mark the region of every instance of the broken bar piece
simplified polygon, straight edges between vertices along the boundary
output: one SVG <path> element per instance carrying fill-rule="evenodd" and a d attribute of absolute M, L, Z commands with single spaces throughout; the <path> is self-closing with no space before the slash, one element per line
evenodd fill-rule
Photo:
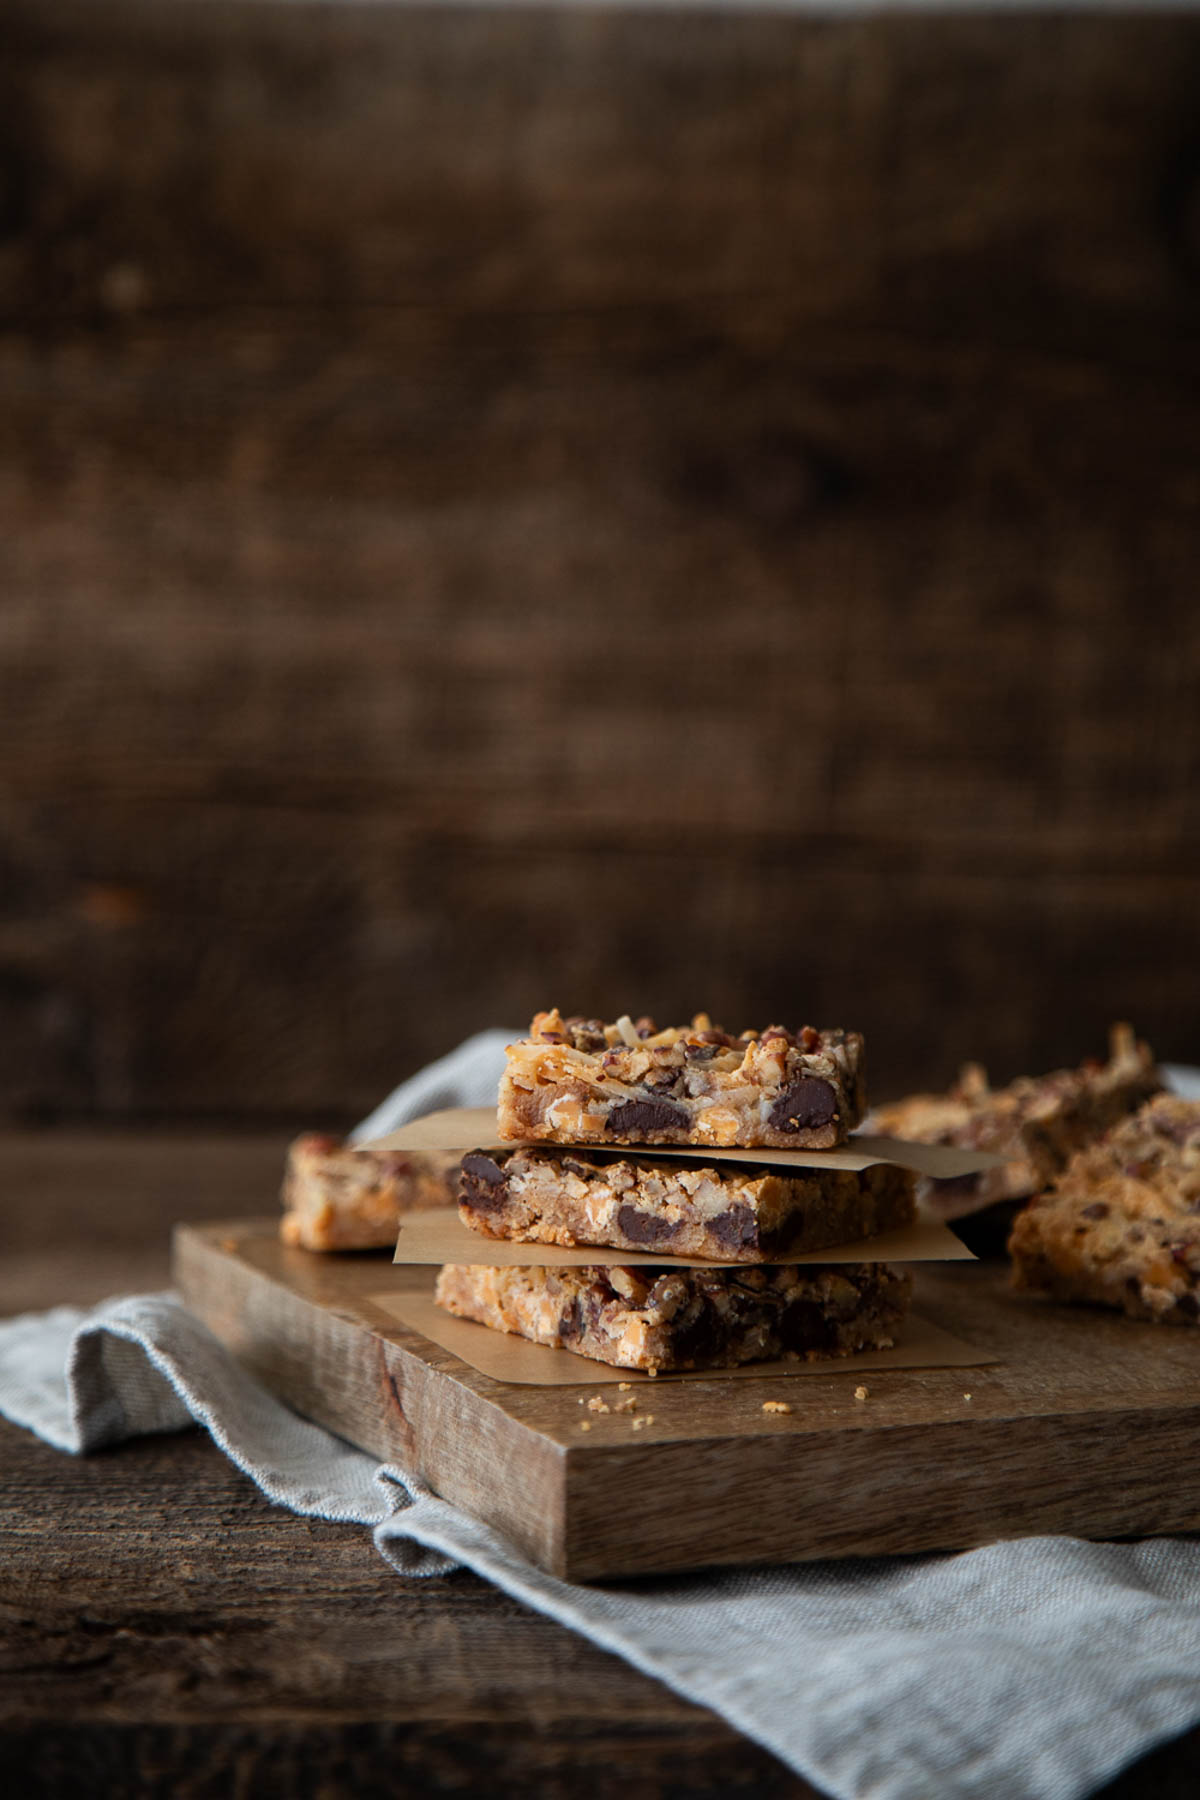
<path fill-rule="evenodd" d="M 487 1237 L 562 1246 L 597 1246 L 710 1258 L 722 1262 L 759 1263 L 844 1244 L 912 1223 L 915 1211 L 913 1175 L 899 1166 L 880 1163 L 861 1171 L 757 1168 L 726 1162 L 710 1165 L 603 1152 L 564 1151 L 527 1147 L 490 1154 L 478 1150 L 463 1157 L 459 1209 L 464 1223 Z"/>
<path fill-rule="evenodd" d="M 663 1371 L 725 1368 L 788 1357 L 810 1360 L 848 1356 L 862 1350 L 890 1348 L 911 1299 L 912 1277 L 887 1265 L 866 1263 L 830 1266 L 782 1266 L 712 1270 L 643 1267 L 523 1268 L 447 1265 L 438 1274 L 436 1303 L 458 1316 L 544 1345 L 565 1347 L 602 1363 L 633 1369 Z"/>
<path fill-rule="evenodd" d="M 961 1217 L 996 1203 L 1023 1200 L 1054 1179 L 1076 1153 L 1163 1089 L 1150 1047 L 1137 1040 L 1129 1024 L 1111 1026 L 1109 1058 L 1035 1077 L 1020 1076 L 1004 1088 L 992 1089 L 980 1064 L 965 1064 L 956 1082 L 945 1094 L 917 1094 L 873 1110 L 868 1128 L 899 1138 L 994 1152 L 1007 1158 L 1004 1164 L 979 1174 L 948 1181 L 922 1182 L 917 1189 L 920 1202 L 944 1219 Z"/>
<path fill-rule="evenodd" d="M 614 1024 L 562 1016 L 553 1010 L 535 1016 L 528 1038 L 509 1046 L 499 1095 L 498 1128 L 502 1141 L 624 1145 L 694 1145 L 820 1149 L 837 1148 L 859 1122 L 865 1106 L 863 1040 L 858 1033 L 805 1027 L 795 1032 L 780 1026 L 736 1035 L 712 1026 L 706 1014 L 698 1014 L 690 1027 L 657 1028 L 652 1020 L 623 1017 Z"/>
<path fill-rule="evenodd" d="M 284 1210 L 279 1233 L 286 1244 L 320 1252 L 385 1248 L 394 1245 L 402 1214 L 414 1209 L 450 1205 L 456 1197 L 459 1155 L 356 1148 L 324 1134 L 306 1133 L 294 1141 L 289 1151 L 281 1197 Z"/>
<path fill-rule="evenodd" d="M 1112 1131 L 1104 1141 L 1076 1154 L 1052 1190 L 1036 1198 L 1016 1219 L 1009 1244 L 1017 1288 L 1042 1291 L 1059 1300 L 1087 1302 L 1120 1309 L 1133 1318 L 1175 1324 L 1200 1323 L 1200 1104 L 1162 1094 Z"/>

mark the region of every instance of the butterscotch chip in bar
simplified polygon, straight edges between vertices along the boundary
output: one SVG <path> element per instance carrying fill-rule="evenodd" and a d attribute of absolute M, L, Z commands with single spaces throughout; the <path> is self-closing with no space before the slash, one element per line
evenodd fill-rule
<path fill-rule="evenodd" d="M 491 1238 L 564 1246 L 598 1246 L 711 1258 L 721 1262 L 760 1263 L 850 1242 L 911 1223 L 915 1213 L 914 1176 L 896 1165 L 875 1164 L 858 1173 L 834 1169 L 779 1169 L 648 1158 L 608 1151 L 581 1152 L 527 1147 L 491 1154 L 475 1150 L 462 1159 L 460 1216 L 469 1227 Z"/>
<path fill-rule="evenodd" d="M 439 1273 L 435 1296 L 439 1305 L 460 1317 L 546 1345 L 562 1346 L 609 1365 L 644 1370 L 719 1369 L 789 1356 L 810 1360 L 849 1356 L 861 1350 L 890 1348 L 911 1300 L 911 1276 L 881 1263 L 829 1266 L 780 1266 L 714 1270 L 645 1267 L 523 1268 L 447 1265 Z"/>
<path fill-rule="evenodd" d="M 527 1038 L 509 1046 L 499 1096 L 498 1127 L 501 1140 L 572 1144 L 691 1145 L 826 1149 L 841 1145 L 865 1108 L 863 1040 L 858 1033 L 805 1027 L 795 1032 L 779 1026 L 737 1035 L 715 1028 L 703 1013 L 688 1027 L 657 1028 L 652 1020 L 623 1017 L 614 1024 L 561 1016 L 557 1010 L 536 1015 Z"/>
<path fill-rule="evenodd" d="M 980 1064 L 965 1064 L 956 1083 L 944 1094 L 918 1094 L 873 1110 L 868 1127 L 899 1138 L 992 1152 L 1006 1157 L 1004 1165 L 953 1181 L 921 1182 L 917 1189 L 921 1201 L 946 1218 L 963 1216 L 997 1202 L 1023 1200 L 1057 1177 L 1071 1157 L 1163 1089 L 1150 1047 L 1136 1039 L 1129 1024 L 1111 1027 L 1109 1061 L 1090 1060 L 1079 1067 L 1036 1077 L 1019 1077 L 1004 1088 L 992 1089 Z"/>
<path fill-rule="evenodd" d="M 1173 1324 L 1196 1324 L 1200 1319 L 1200 1105 L 1163 1094 L 1114 1129 L 1103 1142 L 1076 1153 L 1052 1190 L 1036 1198 L 1016 1219 L 1009 1243 L 1017 1288 L 1042 1291 L 1060 1300 L 1088 1302 L 1118 1308 L 1133 1318 Z"/>
<path fill-rule="evenodd" d="M 307 1133 L 290 1146 L 281 1197 L 285 1210 L 279 1226 L 283 1242 L 317 1252 L 393 1247 L 402 1215 L 410 1210 L 451 1204 L 456 1196 L 459 1156 L 356 1148 L 324 1134 Z"/>

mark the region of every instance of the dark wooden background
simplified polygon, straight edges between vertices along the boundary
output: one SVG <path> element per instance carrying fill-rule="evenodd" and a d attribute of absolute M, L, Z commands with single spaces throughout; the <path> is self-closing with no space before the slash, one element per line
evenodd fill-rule
<path fill-rule="evenodd" d="M 523 1022 L 536 1006 L 849 1023 L 868 1031 L 877 1091 L 945 1078 L 969 1054 L 1005 1075 L 1095 1051 L 1110 1017 L 1130 1016 L 1166 1056 L 1200 1059 L 1196 974 L 1200 911 L 1200 19 L 1177 16 L 815 19 L 763 16 L 9 1 L 0 18 L 0 1114 L 13 1118 L 338 1123 L 473 1028 Z"/>

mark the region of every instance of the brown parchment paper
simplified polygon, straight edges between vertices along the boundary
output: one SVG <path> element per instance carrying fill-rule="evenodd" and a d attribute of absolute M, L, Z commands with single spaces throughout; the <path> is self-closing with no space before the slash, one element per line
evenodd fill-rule
<path fill-rule="evenodd" d="M 758 1166 L 821 1168 L 858 1172 L 879 1162 L 891 1162 L 935 1179 L 954 1179 L 1002 1165 L 1007 1159 L 993 1153 L 917 1143 L 881 1136 L 855 1135 L 841 1149 L 821 1151 L 734 1147 L 730 1148 L 678 1145 L 649 1147 L 582 1143 L 575 1147 L 579 1152 L 617 1150 L 641 1158 L 689 1159 L 710 1162 L 727 1161 Z M 514 1149 L 516 1143 L 503 1143 L 497 1135 L 494 1107 L 449 1109 L 433 1113 L 365 1143 L 360 1147 L 464 1153 L 474 1149 Z M 542 1144 L 528 1146 L 568 1154 L 572 1146 Z"/>
<path fill-rule="evenodd" d="M 606 1265 L 714 1268 L 755 1266 L 750 1264 L 595 1246 L 571 1248 L 488 1238 L 467 1227 L 453 1207 L 410 1211 L 402 1217 L 394 1260 L 397 1264 L 470 1264 L 500 1267 L 577 1267 Z M 772 1264 L 822 1265 L 833 1263 L 944 1261 L 975 1260 L 974 1253 L 941 1221 L 920 1219 L 912 1225 L 837 1246 L 792 1255 L 783 1252 L 771 1258 Z"/>
<path fill-rule="evenodd" d="M 782 1360 L 714 1371 L 663 1372 L 653 1379 L 641 1371 L 618 1368 L 583 1357 L 568 1349 L 545 1346 L 456 1317 L 435 1304 L 431 1293 L 388 1293 L 370 1294 L 370 1304 L 391 1319 L 409 1327 L 485 1375 L 502 1382 L 525 1385 L 572 1386 L 629 1383 L 632 1387 L 657 1387 L 665 1381 L 716 1380 L 840 1374 L 856 1379 L 866 1372 L 890 1369 L 971 1367 L 996 1363 L 997 1358 L 966 1344 L 920 1315 L 908 1315 L 895 1348 L 809 1362 Z"/>

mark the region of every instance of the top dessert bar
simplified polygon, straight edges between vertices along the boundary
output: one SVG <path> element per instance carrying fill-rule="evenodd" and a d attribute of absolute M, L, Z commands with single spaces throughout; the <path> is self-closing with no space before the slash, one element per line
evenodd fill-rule
<path fill-rule="evenodd" d="M 1114 1306 L 1135 1318 L 1194 1325 L 1200 1322 L 1200 1104 L 1163 1094 L 1071 1160 L 1053 1190 L 1035 1199 L 1016 1219 L 1010 1244 L 1017 1287 L 1046 1291 L 1056 1298 Z"/>
<path fill-rule="evenodd" d="M 946 1218 L 962 1216 L 996 1202 L 1026 1199 L 1056 1177 L 1074 1154 L 1163 1089 L 1150 1047 L 1136 1040 L 1129 1024 L 1116 1024 L 1110 1030 L 1110 1057 L 1106 1064 L 1092 1058 L 1074 1070 L 1059 1070 L 1040 1077 L 1019 1077 L 1006 1087 L 993 1090 L 979 1064 L 967 1064 L 946 1094 L 917 1094 L 873 1111 L 870 1124 L 875 1130 L 906 1139 L 993 1152 L 1007 1157 L 1005 1164 L 974 1176 L 920 1185 L 919 1197 Z"/>
<path fill-rule="evenodd" d="M 652 1020 L 623 1017 L 613 1024 L 575 1017 L 563 1019 L 557 1010 L 536 1015 L 528 1038 L 509 1046 L 499 1095 L 498 1128 L 500 1139 L 578 1145 L 683 1145 L 827 1149 L 839 1146 L 860 1119 L 865 1105 L 862 1037 L 852 1032 L 771 1026 L 760 1032 L 726 1033 L 700 1013 L 689 1027 L 657 1028 Z"/>

